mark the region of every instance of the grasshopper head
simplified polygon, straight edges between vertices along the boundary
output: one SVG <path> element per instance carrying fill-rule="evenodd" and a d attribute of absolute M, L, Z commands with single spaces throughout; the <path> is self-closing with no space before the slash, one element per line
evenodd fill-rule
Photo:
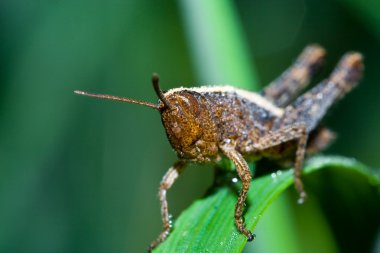
<path fill-rule="evenodd" d="M 209 112 L 207 105 L 207 99 L 198 93 L 184 89 L 176 89 L 175 93 L 170 91 L 165 93 L 166 103 L 161 101 L 160 105 L 162 121 L 166 131 L 169 140 L 174 149 L 177 151 L 179 157 L 183 159 L 199 162 L 206 162 L 217 156 L 218 150 L 217 144 L 218 136 L 216 127 Z"/>

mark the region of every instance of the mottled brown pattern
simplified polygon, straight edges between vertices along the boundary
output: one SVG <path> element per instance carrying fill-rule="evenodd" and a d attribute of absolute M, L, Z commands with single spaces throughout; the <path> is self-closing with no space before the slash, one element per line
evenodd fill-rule
<path fill-rule="evenodd" d="M 295 99 L 298 94 L 309 82 L 312 75 L 321 63 L 326 51 L 317 45 L 313 45 L 306 48 L 293 65 L 259 94 L 223 86 L 192 88 L 177 88 L 164 93 L 160 90 L 157 75 L 152 78 L 153 85 L 160 100 L 158 105 L 136 100 L 106 95 L 93 94 L 80 91 L 75 91 L 78 94 L 145 105 L 157 109 L 161 114 L 163 124 L 170 142 L 179 157 L 179 161 L 164 176 L 160 185 L 159 192 L 163 225 L 163 231 L 150 246 L 149 250 L 153 249 L 166 239 L 170 231 L 170 221 L 166 194 L 188 162 L 202 163 L 219 161 L 223 155 L 234 163 L 239 176 L 243 184 L 236 204 L 234 218 L 237 229 L 247 237 L 249 241 L 254 239 L 254 235 L 245 227 L 243 216 L 244 205 L 252 178 L 246 160 L 258 159 L 266 157 L 282 161 L 286 161 L 291 158 L 295 159 L 294 164 L 294 175 L 295 187 L 299 194 L 299 203 L 303 203 L 306 196 L 301 179 L 301 171 L 305 153 L 315 153 L 325 148 L 335 136 L 332 132 L 325 128 L 317 127 L 320 121 L 332 104 L 356 86 L 362 74 L 363 66 L 361 54 L 354 52 L 345 54 L 329 78 L 323 81 L 307 92 Z"/>

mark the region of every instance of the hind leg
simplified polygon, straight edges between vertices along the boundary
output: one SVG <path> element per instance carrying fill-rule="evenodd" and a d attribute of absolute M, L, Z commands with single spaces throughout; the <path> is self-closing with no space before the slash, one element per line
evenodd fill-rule
<path fill-rule="evenodd" d="M 294 166 L 294 172 L 295 186 L 300 195 L 298 202 L 303 203 L 306 196 L 301 179 L 300 178 L 302 166 L 305 154 L 308 135 L 306 125 L 301 123 L 299 124 L 297 123 L 292 125 L 286 126 L 275 131 L 270 131 L 258 139 L 250 148 L 247 152 L 248 153 L 260 154 L 264 156 L 273 155 L 269 153 L 271 149 L 277 146 L 294 141 L 296 141 L 296 152 Z M 277 153 L 276 155 L 281 155 L 281 153 Z"/>
<path fill-rule="evenodd" d="M 302 163 L 304 157 L 307 137 L 310 132 L 314 130 L 321 119 L 332 104 L 352 89 L 357 83 L 361 76 L 363 68 L 362 57 L 359 53 L 347 53 L 342 59 L 329 78 L 318 85 L 311 90 L 300 97 L 291 105 L 286 107 L 285 111 L 281 118 L 277 119 L 274 123 L 272 130 L 274 132 L 280 132 L 284 129 L 288 129 L 293 127 L 296 125 L 302 125 L 304 128 L 304 133 L 305 137 L 300 136 L 300 141 L 298 145 L 296 156 L 294 176 L 295 180 L 295 185 L 300 194 L 300 203 L 303 199 L 304 192 L 301 179 L 300 179 Z M 323 142 L 319 144 L 326 145 L 327 143 Z"/>
<path fill-rule="evenodd" d="M 277 106 L 282 107 L 287 105 L 298 95 L 301 90 L 307 86 L 312 76 L 321 64 L 325 55 L 325 50 L 317 45 L 310 45 L 304 49 L 293 65 L 288 69 L 278 78 L 268 85 L 260 94 Z"/>
<path fill-rule="evenodd" d="M 299 97 L 293 104 L 286 107 L 283 115 L 274 122 L 272 129 L 272 131 L 288 126 L 299 123 L 305 124 L 307 128 L 307 132 L 309 133 L 315 128 L 332 104 L 341 98 L 357 85 L 358 82 L 361 77 L 363 70 L 362 56 L 358 53 L 347 53 L 341 60 L 328 79 L 323 81 L 308 92 Z"/>

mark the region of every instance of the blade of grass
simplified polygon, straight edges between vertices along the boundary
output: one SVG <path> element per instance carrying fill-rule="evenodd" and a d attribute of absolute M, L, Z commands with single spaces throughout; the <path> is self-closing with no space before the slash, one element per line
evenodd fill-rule
<path fill-rule="evenodd" d="M 232 191 L 227 187 L 221 187 L 214 193 L 202 199 L 196 201 L 186 210 L 181 215 L 175 223 L 173 232 L 165 242 L 157 248 L 157 252 L 241 252 L 246 244 L 246 238 L 237 232 L 236 228 L 232 219 L 234 207 L 236 200 L 236 193 Z M 292 170 L 287 170 L 278 175 L 274 178 L 270 175 L 255 179 L 251 182 L 251 190 L 248 195 L 248 201 L 249 207 L 245 216 L 247 227 L 253 231 L 264 212 L 275 199 L 293 183 L 293 177 Z M 308 161 L 304 170 L 304 174 L 310 174 L 314 172 L 329 168 L 339 169 L 345 172 L 353 173 L 358 176 L 364 176 L 373 184 L 380 185 L 380 179 L 362 164 L 353 159 L 349 159 L 340 157 L 317 157 Z"/>
<path fill-rule="evenodd" d="M 237 12 L 232 2 L 228 0 L 207 1 L 197 0 L 183 0 L 179 2 L 182 12 L 186 31 L 195 69 L 198 76 L 202 84 L 228 84 L 247 89 L 257 88 L 257 77 L 243 32 L 238 17 Z"/>

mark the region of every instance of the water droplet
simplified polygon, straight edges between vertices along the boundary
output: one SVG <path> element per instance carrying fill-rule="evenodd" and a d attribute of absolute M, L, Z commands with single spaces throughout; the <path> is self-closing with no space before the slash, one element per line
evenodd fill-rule
<path fill-rule="evenodd" d="M 172 214 L 170 214 L 168 215 L 169 219 L 169 227 L 172 228 L 173 226 L 173 218 Z"/>
<path fill-rule="evenodd" d="M 271 175 L 272 179 L 276 179 L 277 176 L 276 173 L 271 173 Z"/>
<path fill-rule="evenodd" d="M 302 203 L 303 205 L 307 196 L 305 192 L 301 192 L 300 195 L 299 199 L 298 199 L 297 203 L 301 205 Z"/>
<path fill-rule="evenodd" d="M 276 173 L 277 176 L 281 176 L 282 175 L 282 171 L 280 170 L 279 169 Z"/>
<path fill-rule="evenodd" d="M 264 119 L 268 117 L 268 114 L 264 111 L 262 111 L 260 116 Z"/>
<path fill-rule="evenodd" d="M 303 205 L 307 197 L 307 194 L 303 191 L 299 193 L 301 194 L 300 195 L 298 200 L 297 203 L 301 205 L 302 203 Z"/>
<path fill-rule="evenodd" d="M 238 178 L 234 177 L 233 179 L 232 177 L 232 183 L 237 183 L 238 182 Z"/>

